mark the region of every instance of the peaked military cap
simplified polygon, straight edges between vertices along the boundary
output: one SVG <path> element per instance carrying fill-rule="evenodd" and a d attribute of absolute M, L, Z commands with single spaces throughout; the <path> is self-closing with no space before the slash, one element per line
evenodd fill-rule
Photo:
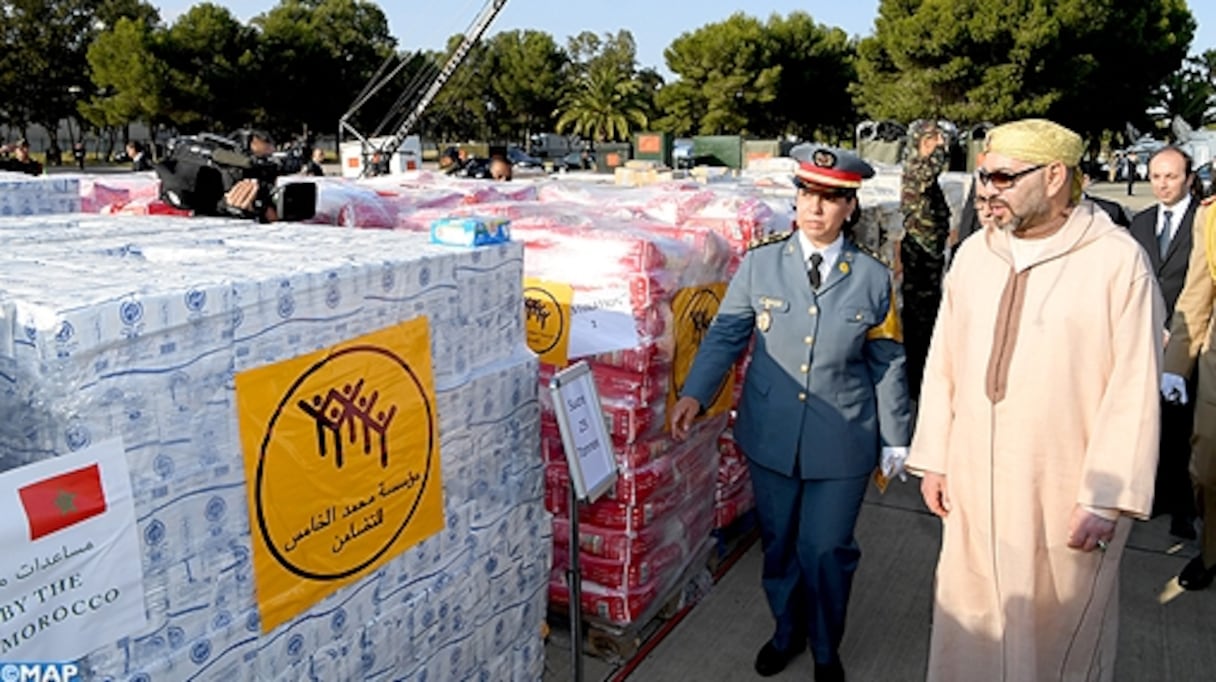
<path fill-rule="evenodd" d="M 862 180 L 870 178 L 875 174 L 873 167 L 865 161 L 851 152 L 823 145 L 807 143 L 796 147 L 789 153 L 798 163 L 793 180 L 795 186 L 801 188 L 811 185 L 842 189 L 855 189 L 861 186 Z"/>

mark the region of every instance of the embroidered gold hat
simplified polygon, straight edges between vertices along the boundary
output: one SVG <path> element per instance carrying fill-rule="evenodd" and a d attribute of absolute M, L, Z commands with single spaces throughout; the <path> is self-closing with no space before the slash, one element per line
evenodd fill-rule
<path fill-rule="evenodd" d="M 1025 119 L 998 126 L 990 130 L 985 140 L 984 151 L 996 153 L 1030 163 L 1043 164 L 1059 161 L 1070 167 L 1077 167 L 1085 150 L 1082 138 L 1071 130 L 1047 119 Z"/>
<path fill-rule="evenodd" d="M 995 153 L 1033 164 L 1046 164 L 1058 161 L 1073 169 L 1077 168 L 1084 152 L 1084 142 L 1080 135 L 1061 125 L 1046 119 L 1024 119 L 995 127 L 988 132 L 983 149 L 984 153 Z M 1074 202 L 1081 198 L 1083 175 L 1076 171 L 1072 176 L 1071 198 Z"/>

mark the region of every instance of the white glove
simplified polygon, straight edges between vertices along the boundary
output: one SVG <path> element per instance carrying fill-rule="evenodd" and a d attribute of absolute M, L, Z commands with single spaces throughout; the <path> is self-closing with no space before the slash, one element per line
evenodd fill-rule
<path fill-rule="evenodd" d="M 1164 399 L 1168 402 L 1185 406 L 1188 402 L 1188 397 L 1185 379 L 1176 374 L 1166 372 L 1162 374 L 1161 385 L 1161 393 Z"/>
<path fill-rule="evenodd" d="M 906 481 L 907 477 L 905 465 L 908 455 L 908 447 L 904 446 L 884 446 L 881 450 L 881 459 L 880 468 L 882 473 L 888 480 L 892 480 L 897 477 L 902 481 Z"/>

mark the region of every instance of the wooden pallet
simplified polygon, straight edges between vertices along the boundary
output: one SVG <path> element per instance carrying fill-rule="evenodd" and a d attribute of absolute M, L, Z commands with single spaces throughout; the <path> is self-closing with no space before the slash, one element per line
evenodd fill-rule
<path fill-rule="evenodd" d="M 585 625 L 584 650 L 587 654 L 604 660 L 615 665 L 621 664 L 633 657 L 664 624 L 698 601 L 709 589 L 708 561 L 714 552 L 714 543 L 705 544 L 664 597 L 656 601 L 641 618 L 626 626 L 622 626 L 590 620 Z"/>

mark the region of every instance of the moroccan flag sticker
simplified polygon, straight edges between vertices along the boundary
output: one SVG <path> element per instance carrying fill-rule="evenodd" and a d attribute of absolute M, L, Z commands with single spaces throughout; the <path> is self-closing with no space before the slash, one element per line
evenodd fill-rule
<path fill-rule="evenodd" d="M 89 466 L 29 484 L 19 489 L 19 495 L 28 520 L 31 541 L 51 534 L 105 512 L 107 507 L 98 464 Z"/>

